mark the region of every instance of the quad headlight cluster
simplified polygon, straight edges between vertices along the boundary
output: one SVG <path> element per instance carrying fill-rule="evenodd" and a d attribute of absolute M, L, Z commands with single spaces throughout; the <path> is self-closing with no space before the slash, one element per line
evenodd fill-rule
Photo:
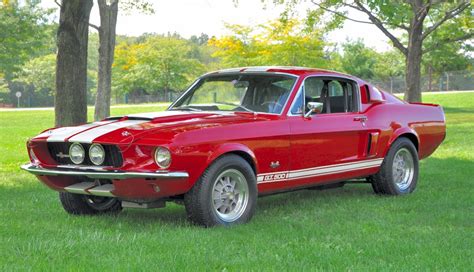
<path fill-rule="evenodd" d="M 69 157 L 71 161 L 75 164 L 80 164 L 84 162 L 86 156 L 84 147 L 79 143 L 74 143 L 70 146 L 69 151 Z M 104 162 L 105 158 L 105 151 L 102 145 L 98 144 L 92 144 L 89 149 L 89 158 L 91 162 L 95 165 L 100 165 Z"/>
<path fill-rule="evenodd" d="M 88 153 L 89 161 L 98 166 L 103 164 L 105 160 L 106 156 L 105 150 L 103 146 L 99 144 L 92 144 L 89 148 Z M 155 162 L 161 169 L 165 169 L 169 167 L 171 163 L 171 152 L 165 147 L 157 147 L 154 152 L 154 158 Z M 78 165 L 83 163 L 85 160 L 87 155 L 83 145 L 79 143 L 73 143 L 69 149 L 69 158 L 73 163 Z"/>

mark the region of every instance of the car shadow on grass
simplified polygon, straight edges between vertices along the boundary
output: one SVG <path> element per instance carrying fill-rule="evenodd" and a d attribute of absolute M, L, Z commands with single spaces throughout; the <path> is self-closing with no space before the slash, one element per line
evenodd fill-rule
<path fill-rule="evenodd" d="M 316 201 L 322 203 L 346 203 L 350 205 L 349 199 L 355 200 L 369 196 L 374 196 L 370 185 L 366 184 L 348 184 L 343 188 L 339 188 L 324 190 L 308 190 L 304 189 L 296 191 L 283 193 L 269 196 L 259 197 L 256 217 L 260 214 L 280 214 L 282 206 L 286 210 L 290 209 L 300 210 L 301 206 L 312 204 Z M 171 203 L 165 208 L 145 210 L 128 208 L 124 209 L 122 213 L 116 216 L 101 216 L 101 220 L 110 220 L 124 224 L 128 224 L 140 228 L 159 225 L 166 227 L 200 227 L 188 222 L 184 206 Z"/>

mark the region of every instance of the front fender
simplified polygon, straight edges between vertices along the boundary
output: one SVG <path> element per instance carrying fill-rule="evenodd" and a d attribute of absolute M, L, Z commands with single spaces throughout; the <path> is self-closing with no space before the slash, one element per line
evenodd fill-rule
<path fill-rule="evenodd" d="M 256 174 L 259 173 L 257 159 L 254 153 L 250 148 L 243 144 L 239 143 L 223 143 L 223 144 L 215 146 L 207 160 L 207 165 L 209 165 L 213 163 L 216 159 L 225 154 L 230 153 L 245 153 L 247 157 L 251 159 L 255 168 Z"/>

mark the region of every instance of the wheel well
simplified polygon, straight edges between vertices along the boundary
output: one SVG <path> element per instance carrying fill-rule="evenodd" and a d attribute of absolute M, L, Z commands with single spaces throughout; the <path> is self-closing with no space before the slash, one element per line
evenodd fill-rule
<path fill-rule="evenodd" d="M 256 166 L 254 161 L 252 157 L 247 153 L 243 151 L 233 151 L 229 152 L 222 155 L 233 154 L 234 154 L 239 156 L 243 158 L 244 160 L 248 162 L 255 174 L 257 173 L 256 168 Z"/>
<path fill-rule="evenodd" d="M 403 133 L 405 134 L 401 134 L 398 138 L 402 138 L 403 137 L 409 139 L 414 145 L 417 151 L 419 151 L 419 145 L 417 137 L 414 134 L 410 133 Z"/>

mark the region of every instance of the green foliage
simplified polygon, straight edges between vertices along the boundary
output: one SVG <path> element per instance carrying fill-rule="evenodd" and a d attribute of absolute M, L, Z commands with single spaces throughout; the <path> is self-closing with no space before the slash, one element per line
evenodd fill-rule
<path fill-rule="evenodd" d="M 160 36 L 147 37 L 144 42 L 138 43 L 121 43 L 117 45 L 115 55 L 115 61 L 113 67 L 113 83 L 116 93 L 127 93 L 139 89 L 144 89 L 150 92 L 161 90 L 181 90 L 187 86 L 194 78 L 204 72 L 205 68 L 199 61 L 191 56 L 192 50 L 191 44 L 187 41 L 180 38 Z"/>
<path fill-rule="evenodd" d="M 33 57 L 53 52 L 54 42 L 54 26 L 49 23 L 48 16 L 52 11 L 40 8 L 38 1 L 29 0 L 31 1 L 24 1 L 21 5 L 16 1 L 4 1 L 0 6 L 0 74 L 4 74 L 4 78 L 11 79 L 14 73 L 20 70 L 22 65 L 28 60 Z"/>
<path fill-rule="evenodd" d="M 344 71 L 350 74 L 366 79 L 372 79 L 374 76 L 374 68 L 377 62 L 376 56 L 377 54 L 374 50 L 365 46 L 362 40 L 358 40 L 354 42 L 349 41 L 342 45 L 343 51 L 343 56 L 341 59 L 341 66 Z"/>
<path fill-rule="evenodd" d="M 340 60 L 340 66 L 342 71 L 359 77 L 368 80 L 374 79 L 383 80 L 387 79 L 391 77 L 400 76 L 404 74 L 405 64 L 403 55 L 399 52 L 394 50 L 381 53 L 377 52 L 376 50 L 365 46 L 363 40 L 349 41 L 341 45 L 343 50 Z"/>
<path fill-rule="evenodd" d="M 403 55 L 399 51 L 393 50 L 381 53 L 377 53 L 375 57 L 376 59 L 376 63 L 374 67 L 374 79 L 385 80 L 391 77 L 397 77 L 405 75 L 405 60 Z"/>
<path fill-rule="evenodd" d="M 209 42 L 210 46 L 215 47 L 216 50 L 213 56 L 220 58 L 223 65 L 227 67 L 231 66 L 276 65 L 302 66 L 317 67 L 328 67 L 328 62 L 324 50 L 325 44 L 322 31 L 318 28 L 310 27 L 302 22 L 295 19 L 281 18 L 278 20 L 269 22 L 266 24 L 253 28 L 249 26 L 235 25 L 227 25 L 228 30 L 233 34 L 220 38 L 212 38 Z"/>
<path fill-rule="evenodd" d="M 23 65 L 22 69 L 16 79 L 16 81 L 22 82 L 27 84 L 32 85 L 38 90 L 45 89 L 49 90 L 50 94 L 53 94 L 55 90 L 55 79 L 56 54 L 50 54 L 44 56 L 38 57 L 30 60 Z"/>

